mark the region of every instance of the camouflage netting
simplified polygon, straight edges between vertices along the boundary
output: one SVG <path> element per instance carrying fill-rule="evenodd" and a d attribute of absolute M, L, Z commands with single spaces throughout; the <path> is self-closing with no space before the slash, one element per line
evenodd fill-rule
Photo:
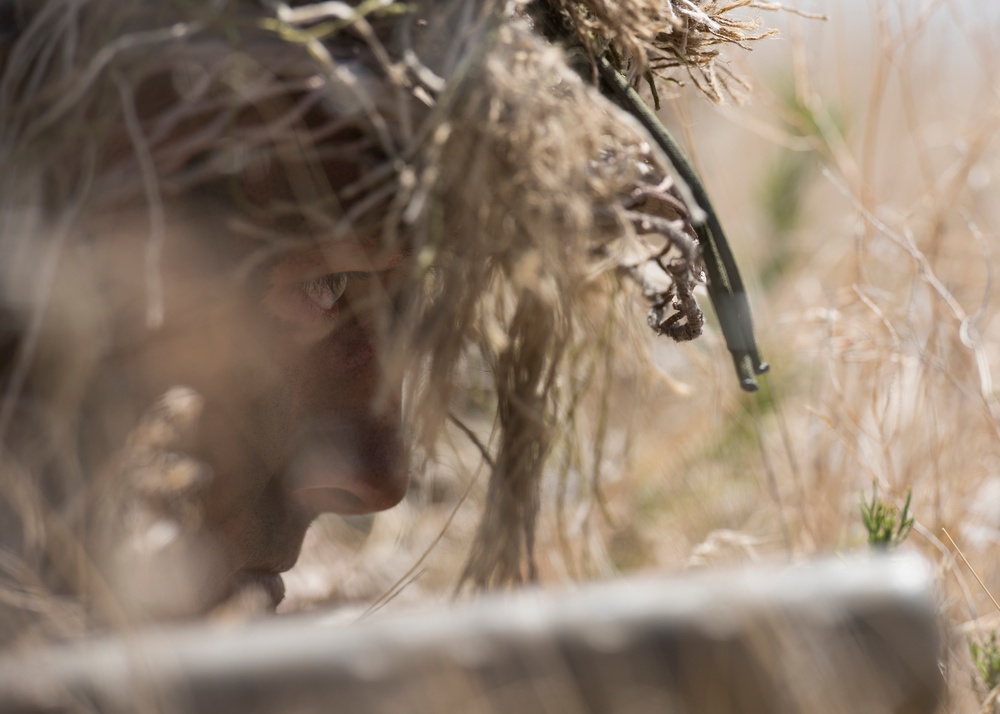
<path fill-rule="evenodd" d="M 692 82 L 718 102 L 734 80 L 718 51 L 759 37 L 757 23 L 733 11 L 768 6 L 746 0 L 723 4 L 701 0 L 558 0 L 520 5 L 482 0 L 293 3 L 237 1 L 9 0 L 0 4 L 3 73 L 0 82 L 0 305 L 5 323 L 0 338 L 2 496 L 19 516 L 4 526 L 17 548 L 3 551 L 1 595 L 56 607 L 36 573 L 47 553 L 81 534 L 75 493 L 85 481 L 72 434 L 93 373 L 111 337 L 110 315 L 79 309 L 80 292 L 51 284 L 59 256 L 86 241 L 73 226 L 94 207 L 145 201 L 151 225 L 142 271 L 147 282 L 146 321 L 153 330 L 163 318 L 156 263 L 161 198 L 226 182 L 246 214 L 230 227 L 260 237 L 260 259 L 286 246 L 288 225 L 332 241 L 371 236 L 412 247 L 418 266 L 397 289 L 408 296 L 408 320 L 382 331 L 387 371 L 412 370 L 408 403 L 417 443 L 430 450 L 448 417 L 457 375 L 470 355 L 488 365 L 496 392 L 496 430 L 486 458 L 492 468 L 486 511 L 464 574 L 476 586 L 496 586 L 534 577 L 532 550 L 542 468 L 554 447 L 583 449 L 596 435 L 571 433 L 569 417 L 587 384 L 580 353 L 614 349 L 617 338 L 633 333 L 636 312 L 622 296 L 621 275 L 636 277 L 661 313 L 658 324 L 681 305 L 674 336 L 694 336 L 700 315 L 689 291 L 703 276 L 686 209 L 666 160 L 635 120 L 601 95 L 585 58 L 609 52 L 630 77 Z M 572 46 L 572 68 L 561 45 Z"/>

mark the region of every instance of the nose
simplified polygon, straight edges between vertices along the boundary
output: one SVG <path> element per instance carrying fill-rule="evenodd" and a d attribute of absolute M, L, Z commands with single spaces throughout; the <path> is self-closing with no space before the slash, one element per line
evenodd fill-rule
<path fill-rule="evenodd" d="M 375 327 L 375 317 L 391 307 L 374 276 L 348 283 L 344 296 L 346 309 L 341 322 L 329 336 L 310 348 L 310 372 L 315 378 L 312 382 L 302 381 L 305 420 L 291 468 L 291 491 L 298 504 L 310 514 L 329 512 L 345 515 L 356 515 L 384 510 L 398 504 L 405 495 L 408 485 L 408 471 L 401 426 L 402 376 L 381 366 Z"/>
<path fill-rule="evenodd" d="M 329 419 L 312 430 L 294 463 L 291 472 L 291 491 L 296 502 L 311 515 L 327 512 L 345 515 L 355 515 L 385 510 L 399 503 L 405 495 L 409 482 L 406 456 L 399 421 L 383 414 L 377 418 L 363 417 Z"/>

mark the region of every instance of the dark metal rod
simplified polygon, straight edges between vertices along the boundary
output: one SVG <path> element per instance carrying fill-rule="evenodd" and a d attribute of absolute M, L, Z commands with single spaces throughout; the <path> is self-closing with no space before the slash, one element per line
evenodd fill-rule
<path fill-rule="evenodd" d="M 740 273 L 724 231 L 702 182 L 684 152 L 655 114 L 618 70 L 604 56 L 596 58 L 601 79 L 610 90 L 620 106 L 638 119 L 665 153 L 700 208 L 706 214 L 706 221 L 694 225 L 702 249 L 708 280 L 708 291 L 719 320 L 727 346 L 732 355 L 741 386 L 745 391 L 756 391 L 758 386 L 755 376 L 768 371 L 769 365 L 761 359 L 755 337 L 751 312 Z"/>

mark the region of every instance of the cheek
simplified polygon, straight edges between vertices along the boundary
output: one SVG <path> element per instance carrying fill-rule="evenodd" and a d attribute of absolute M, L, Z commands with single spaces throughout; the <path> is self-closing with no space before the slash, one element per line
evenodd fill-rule
<path fill-rule="evenodd" d="M 205 495 L 205 527 L 227 541 L 277 542 L 300 533 L 308 519 L 320 512 L 367 513 L 391 507 L 405 495 L 408 479 L 400 416 L 401 380 L 387 380 L 381 371 L 371 325 L 352 317 L 318 340 L 304 340 L 300 330 L 292 329 L 249 299 L 236 303 L 208 302 L 203 310 L 174 311 L 155 343 L 149 343 L 137 363 L 153 393 L 182 383 L 203 395 L 206 404 L 193 454 L 208 463 L 215 475 Z"/>

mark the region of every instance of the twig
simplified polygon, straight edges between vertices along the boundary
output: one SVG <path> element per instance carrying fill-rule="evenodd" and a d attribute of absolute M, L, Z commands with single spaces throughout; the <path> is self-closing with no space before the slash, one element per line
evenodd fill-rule
<path fill-rule="evenodd" d="M 138 164 L 147 201 L 150 226 L 145 255 L 145 272 L 147 297 L 146 322 L 148 328 L 155 329 L 161 327 L 165 318 L 164 295 L 160 266 L 165 233 L 165 215 L 155 166 L 136 111 L 132 89 L 120 72 L 113 71 L 112 76 L 121 100 L 123 120 Z"/>
<path fill-rule="evenodd" d="M 942 528 L 942 531 L 948 539 L 952 546 L 953 546 L 981 586 L 985 592 L 989 597 L 999 612 L 1000 610 L 1000 604 L 989 590 L 983 581 L 964 555 L 964 554 L 949 534 L 946 528 Z"/>
<path fill-rule="evenodd" d="M 677 143 L 623 75 L 613 67 L 608 59 L 602 56 L 596 59 L 601 78 L 624 109 L 637 118 L 664 152 L 694 198 L 695 204 L 706 215 L 703 222 L 693 221 L 702 249 L 709 280 L 708 287 L 711 300 L 718 316 L 728 348 L 732 355 L 741 386 L 745 391 L 756 391 L 759 386 L 754 376 L 768 371 L 768 365 L 761 359 L 754 335 L 752 319 L 741 277 L 720 222 L 700 178 Z"/>

